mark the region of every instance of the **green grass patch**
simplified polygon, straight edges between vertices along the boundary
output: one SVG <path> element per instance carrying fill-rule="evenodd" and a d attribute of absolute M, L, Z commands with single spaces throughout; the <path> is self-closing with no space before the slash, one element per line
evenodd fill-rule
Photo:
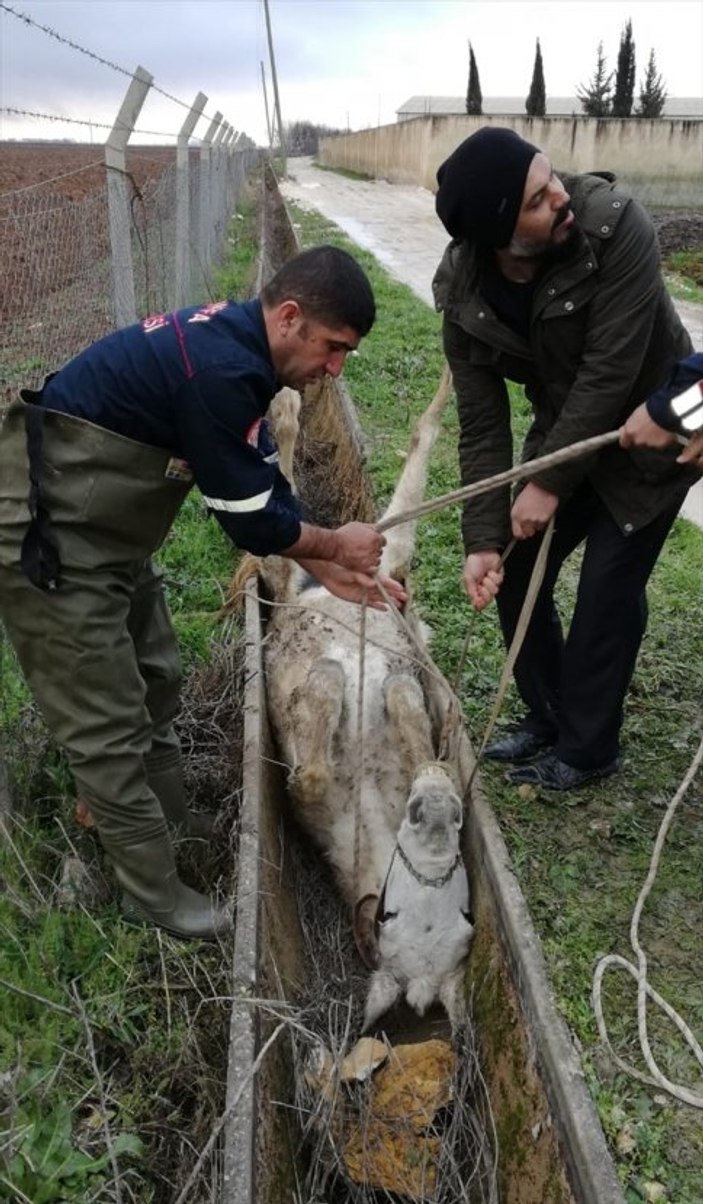
<path fill-rule="evenodd" d="M 670 293 L 675 299 L 688 301 L 697 304 L 703 304 L 703 247 L 684 249 L 666 254 L 663 260 L 665 276 Z"/>
<path fill-rule="evenodd" d="M 214 293 L 217 298 L 227 297 L 239 301 L 247 300 L 252 296 L 255 286 L 258 248 L 257 219 L 255 189 L 258 176 L 249 176 L 239 201 L 237 210 L 230 220 L 227 241 L 228 248 L 225 260 L 214 274 Z"/>
<path fill-rule="evenodd" d="M 681 276 L 686 278 L 703 290 L 703 248 L 696 248 L 688 248 L 669 253 L 666 257 L 666 265 L 668 269 Z"/>
<path fill-rule="evenodd" d="M 0 642 L 0 732 L 21 802 L 18 820 L 0 846 L 0 1106 L 3 1152 L 0 1168 L 0 1200 L 83 1201 L 114 1198 L 105 1129 L 108 1125 L 120 1172 L 138 1204 L 163 1204 L 172 1199 L 223 1107 L 227 1043 L 229 967 L 219 951 L 180 944 L 155 932 L 130 928 L 119 919 L 114 896 L 100 884 L 101 859 L 92 836 L 71 826 L 72 792 L 65 768 L 43 733 L 5 643 Z M 662 1181 L 672 1204 L 701 1204 L 700 1116 L 622 1077 L 598 1051 L 589 999 L 591 970 L 597 953 L 612 949 L 627 953 L 629 917 L 646 870 L 661 812 L 689 761 L 700 726 L 700 650 L 703 536 L 682 520 L 668 541 L 652 581 L 650 626 L 628 705 L 624 772 L 614 781 L 585 792 L 574 806 L 520 798 L 488 767 L 484 779 L 545 947 L 558 1003 L 583 1050 L 584 1067 L 631 1200 L 642 1200 L 647 1182 Z M 315 215 L 295 210 L 303 245 L 331 241 L 352 249 L 372 279 L 379 306 L 378 323 L 344 371 L 369 442 L 369 461 L 379 512 L 397 480 L 412 423 L 435 393 L 443 365 L 439 318 L 405 287 L 392 281 L 370 255 L 352 246 L 339 231 Z M 460 689 L 468 730 L 478 743 L 488 716 L 505 655 L 493 609 L 473 621 L 461 585 L 462 557 L 457 508 L 420 520 L 414 580 L 418 610 L 434 629 L 433 654 L 451 681 L 470 627 L 469 653 Z M 700 1033 L 703 1017 L 699 989 L 703 911 L 699 854 L 703 831 L 702 797 L 696 788 L 687 799 L 667 842 L 656 891 L 645 913 L 644 943 L 653 949 L 652 976 Z M 236 555 L 194 491 L 159 556 L 186 665 L 195 668 L 206 660 L 219 634 L 218 607 Z M 256 245 L 254 202 L 245 201 L 231 227 L 230 258 L 216 284 L 217 295 L 251 296 Z M 428 495 L 437 495 L 458 485 L 456 414 L 449 408 L 430 469 Z M 607 982 L 607 1007 L 618 1049 L 631 1050 L 634 1030 L 631 986 L 618 980 Z M 94 908 L 71 905 L 66 859 L 77 852 L 95 875 L 98 893 Z M 672 1070 L 691 1074 L 685 1055 L 655 1021 L 655 1038 Z M 528 411 L 519 389 L 512 390 L 516 429 L 525 429 Z M 567 612 L 573 596 L 575 570 L 564 576 L 559 599 Z M 192 885 L 204 886 L 196 866 Z M 511 693 L 507 713 L 518 706 Z"/>
<path fill-rule="evenodd" d="M 687 277 L 665 269 L 665 279 L 669 293 L 674 300 L 684 301 L 703 306 L 703 286 L 694 283 Z"/>
<path fill-rule="evenodd" d="M 535 795 L 523 797 L 505 783 L 501 768 L 487 764 L 482 776 L 543 944 L 557 1003 L 581 1049 L 584 1068 L 629 1202 L 647 1199 L 653 1183 L 664 1184 L 666 1200 L 680 1204 L 699 1204 L 703 1197 L 700 1114 L 622 1075 L 599 1046 L 591 1001 L 591 978 L 598 956 L 614 950 L 628 957 L 630 917 L 646 874 L 662 815 L 694 753 L 701 729 L 700 632 L 703 627 L 703 533 L 684 520 L 677 520 L 651 580 L 649 627 L 627 703 L 622 774 L 566 799 Z M 331 241 L 350 249 L 369 274 L 378 300 L 378 323 L 346 366 L 345 377 L 370 444 L 369 465 L 379 513 L 397 478 L 413 420 L 431 399 L 441 373 L 440 319 L 405 287 L 390 280 L 373 258 L 319 216 L 291 207 L 303 246 Z M 494 607 L 474 618 L 460 585 L 463 564 L 458 509 L 450 508 L 419 521 L 414 580 L 416 608 L 433 629 L 432 655 L 452 683 L 464 643 L 469 638 L 466 664 L 459 688 L 467 729 L 477 745 L 488 721 L 505 655 Z M 700 1036 L 703 1023 L 700 985 L 703 921 L 700 850 L 703 839 L 703 786 L 691 789 L 668 835 L 655 888 L 645 909 L 640 938 L 650 953 L 650 978 Z M 605 1008 L 615 1049 L 642 1069 L 637 1043 L 634 982 L 626 975 L 606 977 Z M 701 1090 L 700 1071 L 664 1022 L 652 1013 L 649 1023 L 653 1046 L 666 1074 Z M 430 465 L 428 497 L 458 487 L 457 420 L 451 409 Z M 559 609 L 567 618 L 573 603 L 579 564 L 576 555 L 562 573 L 557 593 Z M 513 427 L 518 437 L 526 430 L 529 408 L 520 389 L 512 387 Z M 511 687 L 501 718 L 520 714 L 519 701 Z"/>
<path fill-rule="evenodd" d="M 127 927 L 104 897 L 95 917 L 68 901 L 58 874 L 67 849 L 60 829 L 46 817 L 13 824 L 0 849 L 3 894 L 0 900 L 0 985 L 2 992 L 0 1031 L 2 1161 L 0 1165 L 0 1199 L 35 1203 L 111 1199 L 116 1170 L 131 1190 L 130 1198 L 147 1204 L 172 1198 L 177 1182 L 175 1168 L 192 1141 L 205 1143 L 208 1111 L 215 1117 L 222 1108 L 222 1086 L 208 1068 L 226 1060 L 228 1023 L 227 972 L 220 955 L 190 947 L 185 961 L 183 945 L 155 932 Z M 97 860 L 86 847 L 91 837 L 76 838 L 85 863 L 98 875 Z"/>
<path fill-rule="evenodd" d="M 186 668 L 209 657 L 212 642 L 219 638 L 221 630 L 220 612 L 238 553 L 215 519 L 207 514 L 201 495 L 194 489 L 186 499 L 172 532 L 159 552 L 157 560 L 164 573 L 168 603 Z"/>
<path fill-rule="evenodd" d="M 322 164 L 318 161 L 315 161 L 315 167 L 322 171 L 332 172 L 336 175 L 349 179 L 370 181 L 376 178 L 366 173 L 347 168 L 331 167 Z M 295 160 L 288 160 L 288 171 L 291 176 L 295 177 Z"/>
<path fill-rule="evenodd" d="M 0 749 L 11 783 L 15 811 L 0 844 L 0 1198 L 18 1204 L 115 1199 L 115 1178 L 122 1179 L 122 1198 L 145 1204 L 164 1204 L 175 1197 L 224 1107 L 229 1025 L 230 965 L 218 948 L 175 941 L 160 932 L 127 926 L 119 916 L 114 885 L 94 834 L 77 828 L 73 819 L 74 788 L 66 764 L 47 734 L 26 689 L 11 648 L 0 627 Z M 187 675 L 202 673 L 223 633 L 219 611 L 238 554 L 193 490 L 158 556 Z M 217 278 L 218 294 L 242 298 L 251 295 L 257 247 L 255 206 L 248 193 L 231 225 L 230 258 Z M 186 882 L 200 890 L 212 889 L 219 874 L 231 874 L 231 857 L 223 840 L 203 863 L 190 856 L 182 871 Z M 207 766 L 196 794 L 208 804 L 213 788 Z M 211 1199 L 209 1185 L 195 1186 L 188 1197 L 194 1204 Z M 201 734 L 194 731 L 192 755 L 202 759 Z M 203 707 L 200 693 L 187 705 Z"/>

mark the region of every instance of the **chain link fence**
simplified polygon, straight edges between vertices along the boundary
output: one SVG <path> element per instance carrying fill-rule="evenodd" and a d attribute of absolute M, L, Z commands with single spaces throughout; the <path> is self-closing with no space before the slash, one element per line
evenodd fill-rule
<path fill-rule="evenodd" d="M 221 257 L 226 238 L 228 217 L 236 208 L 248 172 L 259 159 L 256 149 L 189 151 L 185 171 L 177 165 L 175 149 L 154 148 L 153 152 L 129 152 L 124 182 L 128 219 L 128 237 L 116 248 L 111 236 L 106 165 L 95 161 L 94 148 L 85 147 L 85 165 L 35 185 L 0 193 L 0 410 L 10 403 L 20 386 L 36 387 L 44 376 L 119 324 L 115 304 L 116 265 L 123 271 L 126 259 L 134 282 L 135 319 L 212 297 L 212 270 Z M 186 248 L 181 247 L 177 218 L 178 188 L 187 190 Z M 50 162 L 52 146 L 35 147 L 35 162 Z M 175 279 L 180 254 L 181 280 Z"/>

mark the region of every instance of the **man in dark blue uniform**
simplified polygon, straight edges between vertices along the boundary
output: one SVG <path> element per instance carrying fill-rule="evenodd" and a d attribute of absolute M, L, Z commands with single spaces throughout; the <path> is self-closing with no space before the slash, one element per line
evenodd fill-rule
<path fill-rule="evenodd" d="M 668 381 L 631 414 L 621 429 L 620 442 L 622 447 L 646 447 L 661 449 L 677 441 L 677 436 L 683 436 L 688 440 L 685 448 L 677 457 L 678 462 L 703 468 L 703 352 L 695 352 L 677 363 Z"/>
<path fill-rule="evenodd" d="M 79 794 L 92 815 L 123 892 L 122 905 L 127 917 L 154 923 L 180 936 L 211 937 L 229 928 L 230 914 L 179 881 L 169 829 L 195 830 L 184 796 L 180 752 L 173 728 L 180 677 L 179 657 L 160 579 L 149 558 L 164 540 L 190 487 L 197 483 L 207 505 L 236 545 L 259 555 L 274 553 L 299 560 L 332 591 L 357 601 L 368 588 L 372 604 L 380 604 L 373 580 L 384 540 L 371 525 L 353 522 L 333 531 L 304 523 L 263 420 L 270 401 L 283 384 L 302 390 L 306 383 L 341 372 L 344 360 L 373 325 L 376 306 L 368 279 L 354 259 L 335 247 L 316 247 L 291 259 L 254 300 L 241 304 L 227 301 L 156 315 L 99 340 L 46 381 L 39 394 L 26 390 L 9 410 L 0 437 L 0 613 L 29 684 L 51 732 L 67 754 Z M 402 601 L 401 587 L 387 581 L 395 601 Z"/>

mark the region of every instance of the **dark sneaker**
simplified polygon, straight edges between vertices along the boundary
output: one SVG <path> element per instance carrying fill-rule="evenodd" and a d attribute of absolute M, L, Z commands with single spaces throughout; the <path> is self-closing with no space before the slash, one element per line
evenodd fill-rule
<path fill-rule="evenodd" d="M 519 764 L 531 760 L 553 744 L 553 741 L 523 728 L 517 728 L 502 737 L 491 741 L 486 747 L 483 753 L 483 757 L 490 760 Z"/>
<path fill-rule="evenodd" d="M 554 753 L 548 753 L 531 763 L 510 771 L 506 775 L 506 779 L 513 785 L 528 784 L 541 789 L 553 791 L 566 792 L 577 789 L 595 780 L 609 776 L 617 772 L 621 765 L 618 759 L 601 766 L 587 769 L 573 767 L 560 760 Z"/>

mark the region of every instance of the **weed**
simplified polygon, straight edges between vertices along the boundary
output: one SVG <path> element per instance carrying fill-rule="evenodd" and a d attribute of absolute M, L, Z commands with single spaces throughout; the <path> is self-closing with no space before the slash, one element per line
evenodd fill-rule
<path fill-rule="evenodd" d="M 192 1165 L 224 1106 L 229 1014 L 229 964 L 219 950 L 183 944 L 157 932 L 131 927 L 119 918 L 112 885 L 98 841 L 73 823 L 74 788 L 65 761 L 50 740 L 20 675 L 11 646 L 0 627 L 0 750 L 10 781 L 14 812 L 0 827 L 0 1197 L 16 1204 L 114 1199 L 117 1179 L 125 1181 L 122 1197 L 157 1204 L 173 1198 L 177 1184 Z M 228 833 L 236 827 L 230 801 L 235 802 L 239 752 L 236 725 L 231 721 L 238 705 L 236 623 L 231 648 L 222 650 L 219 611 L 237 554 L 217 523 L 207 516 L 200 495 L 193 490 L 158 556 L 186 668 L 182 727 L 187 779 L 196 805 L 219 807 L 220 838 L 205 867 L 194 858 L 181 857 L 182 877 L 200 890 L 214 890 L 221 875 L 230 878 L 234 854 Z M 247 296 L 256 251 L 252 205 L 235 222 L 232 263 L 222 275 L 222 292 Z M 193 1204 L 212 1199 L 205 1180 L 190 1193 Z M 85 877 L 73 880 L 77 863 Z"/>
<path fill-rule="evenodd" d="M 371 180 L 376 178 L 366 173 L 359 172 L 346 168 L 331 168 L 318 162 L 314 165 L 321 171 L 332 171 L 335 175 L 339 175 L 346 178 L 360 180 Z"/>
<path fill-rule="evenodd" d="M 622 774 L 579 793 L 572 805 L 545 797 L 522 798 L 507 784 L 499 767 L 486 764 L 484 780 L 543 943 L 557 1003 L 583 1053 L 584 1068 L 629 1199 L 642 1201 L 647 1183 L 664 1183 L 669 1200 L 689 1204 L 703 1200 L 700 1117 L 661 1094 L 654 1094 L 618 1074 L 599 1046 L 590 999 L 592 970 L 601 953 L 615 950 L 628 954 L 630 917 L 648 867 L 664 803 L 668 803 L 694 752 L 701 726 L 699 647 L 703 616 L 703 533 L 684 520 L 677 520 L 658 562 L 649 587 L 650 625 L 627 702 Z M 369 273 L 378 301 L 378 322 L 344 371 L 370 445 L 369 465 L 380 510 L 397 476 L 398 456 L 413 420 L 433 394 L 442 366 L 439 319 L 404 287 L 391 281 L 371 257 L 318 215 L 294 209 L 302 244 L 335 241 L 351 250 Z M 459 689 L 468 730 L 477 745 L 488 720 L 505 654 L 494 607 L 473 619 L 461 586 L 462 557 L 458 510 L 448 509 L 419 521 L 414 579 L 416 608 L 433 629 L 432 655 L 452 682 L 464 641 L 468 637 L 467 658 Z M 702 960 L 703 902 L 698 850 L 703 834 L 703 791 L 693 789 L 668 836 L 656 887 L 646 908 L 641 939 L 649 950 L 652 982 L 694 1026 L 701 1012 L 698 969 Z M 632 981 L 614 976 L 606 984 L 606 1012 L 617 1051 L 638 1062 Z M 458 485 L 456 415 L 449 413 L 430 465 L 428 497 Z M 691 1083 L 700 1075 L 661 1020 L 650 1018 L 655 1053 Z M 560 576 L 556 599 L 563 615 L 571 613 L 580 563 L 577 553 Z M 510 388 L 514 433 L 521 437 L 529 420 L 529 407 L 520 389 Z M 626 1155 L 618 1148 L 617 1135 L 626 1123 L 632 1127 L 633 1143 Z M 519 714 L 519 701 L 511 687 L 501 721 Z"/>
<path fill-rule="evenodd" d="M 250 177 L 240 199 L 238 210 L 230 220 L 228 234 L 228 252 L 226 261 L 215 274 L 215 294 L 237 300 L 246 300 L 253 294 L 256 271 L 257 241 L 255 222 L 254 179 Z"/>
<path fill-rule="evenodd" d="M 668 253 L 666 257 L 666 267 L 678 275 L 686 278 L 703 290 L 703 248 L 697 247 L 692 247 Z"/>
<path fill-rule="evenodd" d="M 703 249 L 699 247 L 691 247 L 684 249 L 668 252 L 663 258 L 667 284 L 672 296 L 679 300 L 683 300 L 699 304 L 703 303 Z"/>
<path fill-rule="evenodd" d="M 106 1132 L 121 1174 L 138 1178 L 133 1195 L 142 1204 L 160 1204 L 172 1196 L 223 1109 L 229 1012 L 229 968 L 223 956 L 125 925 L 109 900 L 91 915 L 86 905 L 62 903 L 62 867 L 78 851 L 99 880 L 102 860 L 91 835 L 70 829 L 71 791 L 16 672 L 10 646 L 0 643 L 3 690 L 0 725 L 22 807 L 0 848 L 0 1032 L 3 1192 L 14 1201 L 88 1200 L 114 1181 Z M 683 521 L 677 523 L 657 565 L 650 592 L 650 625 L 628 704 L 624 771 L 617 779 L 586 791 L 578 808 L 517 797 L 496 768 L 486 768 L 485 781 L 543 942 L 558 1003 L 582 1050 L 585 1072 L 630 1200 L 642 1201 L 646 1183 L 663 1182 L 675 1204 L 698 1204 L 703 1197 L 699 1117 L 615 1073 L 597 1043 L 590 1003 L 591 970 L 601 951 L 626 950 L 630 914 L 646 870 L 662 809 L 688 764 L 700 725 L 699 645 L 702 620 L 703 535 Z M 443 361 L 438 317 L 318 216 L 295 211 L 304 244 L 333 241 L 350 248 L 370 274 L 380 307 L 378 323 L 345 373 L 366 433 L 379 511 L 393 486 L 410 427 L 436 389 Z M 207 707 L 193 685 L 219 634 L 216 614 L 234 553 L 193 493 L 159 557 L 190 673 L 184 732 L 196 784 L 212 775 L 229 738 L 223 726 L 221 696 L 238 688 L 229 664 Z M 434 629 L 433 655 L 452 681 L 468 630 L 470 644 L 459 690 L 469 731 L 478 743 L 487 719 L 505 654 L 493 608 L 472 621 L 461 585 L 462 560 L 458 509 L 449 509 L 420 521 L 414 577 L 418 610 Z M 697 850 L 703 836 L 703 795 L 693 789 L 669 835 L 657 887 L 645 917 L 644 943 L 653 950 L 652 977 L 694 1025 L 703 1020 L 699 989 L 703 911 Z M 250 296 L 255 240 L 252 205 L 233 224 L 232 260 L 218 282 L 219 295 Z M 635 1020 L 629 982 L 607 982 L 605 1004 L 618 1050 L 631 1055 Z M 457 486 L 457 417 L 449 412 L 430 469 L 429 496 Z M 690 1069 L 662 1024 L 653 1023 L 653 1040 L 676 1068 Z M 516 431 L 526 426 L 528 407 L 519 389 L 511 392 Z M 573 601 L 575 566 L 559 582 L 564 614 Z M 503 717 L 514 715 L 518 702 L 511 691 Z M 32 819 L 22 817 L 28 799 L 34 800 Z M 193 1204 L 210 1196 L 193 1190 Z"/>

